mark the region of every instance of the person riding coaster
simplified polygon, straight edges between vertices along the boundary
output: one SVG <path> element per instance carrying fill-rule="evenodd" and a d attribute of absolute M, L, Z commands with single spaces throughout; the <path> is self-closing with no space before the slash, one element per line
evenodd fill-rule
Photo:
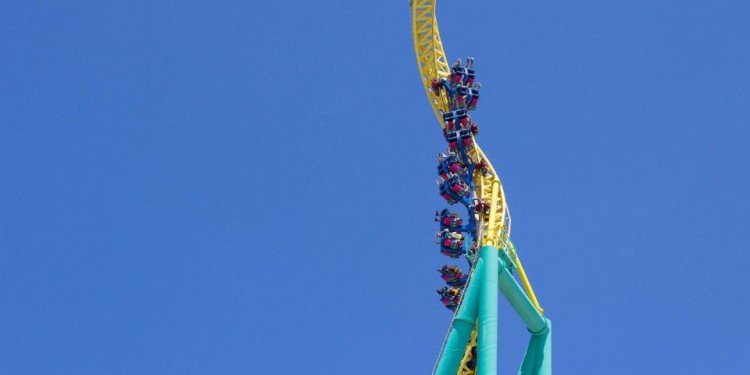
<path fill-rule="evenodd" d="M 461 66 L 461 60 L 460 58 L 456 60 L 451 68 L 451 82 L 456 83 L 463 82 L 464 77 L 467 73 L 467 68 Z M 468 59 L 467 62 L 468 65 Z"/>
<path fill-rule="evenodd" d="M 445 286 L 437 290 L 438 294 L 439 294 L 444 297 L 460 297 L 462 292 L 462 289 L 458 287 L 449 287 Z"/>
<path fill-rule="evenodd" d="M 472 122 L 469 127 L 472 134 L 473 135 L 475 136 L 478 135 L 479 131 L 478 125 L 476 122 Z"/>
<path fill-rule="evenodd" d="M 440 95 L 440 92 L 444 85 L 442 81 L 445 79 L 441 80 L 433 79 L 432 80 L 430 84 L 430 89 L 433 93 L 435 96 Z"/>
<path fill-rule="evenodd" d="M 452 132 L 446 132 L 445 134 L 446 140 L 448 143 L 448 147 L 450 151 L 454 151 L 454 152 L 458 150 L 458 132 L 454 131 L 450 131 Z"/>
<path fill-rule="evenodd" d="M 456 123 L 464 125 L 467 123 L 468 117 L 468 112 L 464 109 L 457 109 L 447 112 L 443 112 L 441 109 L 441 112 L 445 126 L 448 131 L 453 131 Z"/>
<path fill-rule="evenodd" d="M 468 103 L 467 99 L 471 89 L 463 85 L 457 85 L 452 93 L 451 98 L 453 102 L 453 107 L 463 108 L 467 108 Z"/>
<path fill-rule="evenodd" d="M 466 100 L 465 98 L 466 108 L 469 110 L 475 110 L 479 99 L 479 93 L 478 89 L 472 88 L 468 88 L 466 91 Z"/>
<path fill-rule="evenodd" d="M 463 83 L 466 79 L 469 73 L 467 68 L 459 66 L 457 67 L 455 66 L 451 68 L 451 74 L 450 83 L 455 85 L 458 84 Z"/>
<path fill-rule="evenodd" d="M 436 233 L 436 237 L 440 238 L 439 244 L 440 244 L 442 248 L 454 250 L 458 249 L 462 249 L 464 244 L 464 238 L 462 234 L 458 232 L 454 232 L 447 229 L 443 229 L 442 231 Z"/>
<path fill-rule="evenodd" d="M 441 210 L 443 211 L 437 212 L 436 210 L 435 221 L 440 222 L 440 229 L 442 230 L 447 229 L 453 231 L 460 231 L 463 222 L 458 213 L 452 212 L 446 209 Z"/>
<path fill-rule="evenodd" d="M 444 229 L 436 234 L 436 237 L 440 237 L 438 243 L 440 246 L 440 250 L 442 254 L 447 256 L 451 258 L 458 258 L 465 253 L 463 236 L 459 233 L 449 231 L 448 229 Z"/>
<path fill-rule="evenodd" d="M 457 259 L 461 256 L 467 253 L 466 252 L 466 251 L 462 249 L 453 250 L 449 249 L 441 249 L 441 254 L 447 256 L 452 259 Z"/>
<path fill-rule="evenodd" d="M 470 189 L 468 185 L 457 175 L 454 174 L 449 176 L 449 178 L 445 181 L 445 185 L 449 186 L 451 191 L 457 195 L 461 197 L 467 197 L 470 193 Z"/>
<path fill-rule="evenodd" d="M 491 207 L 489 203 L 485 201 L 476 199 L 473 201 L 474 207 L 476 213 L 485 215 L 489 215 L 490 207 Z"/>
<path fill-rule="evenodd" d="M 472 85 L 475 81 L 475 71 L 472 69 L 467 69 L 467 73 L 464 80 L 464 84 L 467 86 L 472 86 Z"/>
<path fill-rule="evenodd" d="M 437 167 L 438 173 L 444 180 L 449 178 L 449 175 L 454 174 L 458 174 L 462 175 L 466 174 L 468 170 L 464 164 L 460 161 L 458 156 L 454 153 L 450 152 L 449 155 L 441 155 L 444 157 L 438 157 L 439 163 Z"/>
<path fill-rule="evenodd" d="M 444 305 L 445 307 L 454 312 L 455 312 L 457 308 L 460 301 L 460 297 L 455 297 L 451 296 L 449 297 L 441 297 L 441 301 Z"/>
<path fill-rule="evenodd" d="M 450 205 L 457 203 L 459 200 L 447 187 L 444 181 L 438 181 L 439 195 L 445 199 Z"/>
<path fill-rule="evenodd" d="M 451 131 L 444 131 L 445 138 L 448 144 L 449 151 L 453 152 L 457 152 L 459 148 L 459 140 L 461 140 L 461 144 L 466 148 L 470 148 L 473 147 L 473 143 L 472 134 L 470 129 L 461 129 L 463 130 Z"/>
<path fill-rule="evenodd" d="M 467 69 L 473 69 L 474 59 L 473 57 L 467 57 L 466 60 L 466 65 Z"/>
<path fill-rule="evenodd" d="M 454 311 L 458 305 L 460 301 L 462 292 L 461 288 L 455 287 L 444 287 L 435 291 L 441 296 L 441 302 L 449 309 Z"/>
<path fill-rule="evenodd" d="M 462 83 L 452 84 L 443 79 L 442 81 L 442 86 L 439 90 L 444 89 L 448 97 L 449 101 L 450 107 L 454 109 L 467 109 L 469 103 L 468 99 L 471 88 L 467 86 Z"/>
<path fill-rule="evenodd" d="M 471 117 L 467 114 L 466 116 L 459 118 L 459 124 L 462 128 L 466 128 L 470 123 L 471 121 Z"/>
<path fill-rule="evenodd" d="M 473 139 L 471 131 L 472 130 L 466 129 L 458 132 L 458 136 L 461 140 L 464 146 L 467 147 L 472 147 L 473 145 Z"/>
<path fill-rule="evenodd" d="M 473 66 L 474 60 L 472 57 L 466 57 L 466 66 L 464 67 L 461 66 L 461 60 L 460 58 L 456 60 L 451 68 L 451 82 L 455 84 L 461 82 L 465 82 L 468 80 L 468 76 L 471 75 L 473 76 L 474 72 Z"/>
<path fill-rule="evenodd" d="M 457 266 L 453 266 L 443 265 L 440 269 L 436 270 L 441 274 L 441 278 L 450 286 L 455 287 L 459 287 L 464 285 L 468 279 L 468 275 L 464 274 L 462 270 Z"/>

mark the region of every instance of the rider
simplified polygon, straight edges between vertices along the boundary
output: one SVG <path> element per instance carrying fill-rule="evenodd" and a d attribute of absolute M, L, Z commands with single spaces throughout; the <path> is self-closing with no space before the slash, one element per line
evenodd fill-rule
<path fill-rule="evenodd" d="M 475 169 L 483 173 L 486 173 L 488 170 L 488 166 L 487 162 L 483 159 L 478 163 L 476 164 Z"/>
<path fill-rule="evenodd" d="M 474 88 L 469 88 L 467 91 L 466 103 L 467 109 L 472 110 L 476 109 L 477 104 L 479 99 L 479 93 L 478 89 Z"/>
<path fill-rule="evenodd" d="M 450 286 L 461 286 L 465 284 L 468 278 L 458 266 L 452 266 L 444 265 L 437 271 L 441 273 L 441 278 Z"/>
<path fill-rule="evenodd" d="M 430 89 L 435 95 L 439 95 L 440 94 L 440 90 L 444 87 L 443 86 L 442 82 L 436 79 L 432 79 L 431 83 L 430 84 Z"/>
<path fill-rule="evenodd" d="M 477 213 L 485 214 L 489 214 L 490 204 L 482 200 L 476 200 L 475 203 L 475 209 Z"/>
<path fill-rule="evenodd" d="M 436 237 L 442 238 L 441 239 L 440 243 L 442 247 L 452 249 L 457 249 L 463 247 L 463 235 L 459 233 L 453 232 L 447 229 L 443 229 L 442 231 L 436 233 Z"/>
<path fill-rule="evenodd" d="M 467 99 L 471 89 L 461 84 L 457 84 L 453 93 L 451 97 L 453 100 L 454 106 L 462 108 L 466 107 L 469 101 Z"/>
<path fill-rule="evenodd" d="M 463 145 L 466 147 L 470 147 L 473 145 L 473 141 L 472 134 L 470 130 L 466 129 L 467 130 L 462 130 L 459 132 L 459 136 L 462 141 Z"/>
<path fill-rule="evenodd" d="M 468 69 L 468 73 L 466 78 L 465 81 L 465 85 L 471 87 L 475 80 L 475 73 L 473 69 Z"/>
<path fill-rule="evenodd" d="M 454 204 L 458 202 L 458 201 L 445 190 L 445 184 L 439 184 L 439 194 L 450 204 Z"/>
<path fill-rule="evenodd" d="M 445 129 L 444 132 L 445 137 L 447 142 L 448 142 L 449 150 L 452 151 L 456 151 L 458 147 L 458 137 L 457 132 L 453 131 L 448 131 L 448 129 Z"/>
<path fill-rule="evenodd" d="M 461 67 L 461 60 L 459 57 L 455 62 L 451 69 L 452 74 L 451 75 L 451 84 L 457 84 L 464 81 L 467 72 L 467 68 Z"/>
<path fill-rule="evenodd" d="M 475 136 L 478 135 L 479 129 L 478 131 L 478 126 L 476 122 L 472 122 L 470 126 L 471 133 Z"/>
<path fill-rule="evenodd" d="M 444 208 L 441 212 L 436 212 L 435 221 L 440 221 L 441 225 L 453 229 L 460 228 L 462 224 L 462 220 L 458 214 L 459 213 L 454 213 Z"/>
<path fill-rule="evenodd" d="M 451 190 L 456 194 L 462 196 L 467 196 L 469 192 L 469 187 L 457 176 L 453 176 L 448 182 L 450 185 Z"/>

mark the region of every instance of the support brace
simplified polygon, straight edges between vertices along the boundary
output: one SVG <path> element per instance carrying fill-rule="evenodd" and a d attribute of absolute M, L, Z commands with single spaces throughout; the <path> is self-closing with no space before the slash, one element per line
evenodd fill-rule
<path fill-rule="evenodd" d="M 503 294 L 523 321 L 532 335 L 522 364 L 517 375 L 551 375 L 551 323 L 548 319 L 541 315 L 508 270 L 503 260 L 498 257 L 498 287 Z"/>

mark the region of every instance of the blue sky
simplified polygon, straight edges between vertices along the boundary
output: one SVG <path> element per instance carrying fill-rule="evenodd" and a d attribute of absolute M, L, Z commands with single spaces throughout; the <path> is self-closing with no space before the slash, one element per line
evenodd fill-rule
<path fill-rule="evenodd" d="M 382 4 L 374 2 L 307 1 L 4 2 L 0 14 L 0 286 L 0 373 L 11 374 L 420 374 L 430 371 L 451 318 L 433 291 L 441 285 L 435 269 L 446 261 L 434 244 L 433 210 L 444 207 L 434 185 L 434 155 L 445 147 L 418 80 L 411 41 L 407 0 Z M 483 97 L 474 116 L 482 129 L 478 139 L 502 176 L 513 215 L 513 236 L 541 301 L 554 323 L 554 367 L 557 374 L 691 374 L 750 373 L 748 245 L 750 98 L 749 4 L 739 1 L 524 2 L 446 1 L 439 4 L 440 25 L 449 58 L 474 55 Z M 514 374 L 528 337 L 519 319 L 500 302 L 500 370 Z"/>

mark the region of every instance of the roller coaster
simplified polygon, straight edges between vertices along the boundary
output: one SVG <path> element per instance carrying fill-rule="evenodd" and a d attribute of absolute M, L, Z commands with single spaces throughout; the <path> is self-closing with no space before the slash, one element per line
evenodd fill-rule
<path fill-rule="evenodd" d="M 457 266 L 444 265 L 438 271 L 447 285 L 437 291 L 442 302 L 453 314 L 452 321 L 433 370 L 434 375 L 497 375 L 498 341 L 498 289 L 526 325 L 531 336 L 518 375 L 551 375 L 551 323 L 538 301 L 510 236 L 511 218 L 500 177 L 476 141 L 479 129 L 471 116 L 479 101 L 479 86 L 472 57 L 449 65 L 441 40 L 436 17 L 436 0 L 410 0 L 413 40 L 420 77 L 430 104 L 448 145 L 448 150 L 438 155 L 438 193 L 450 204 L 465 207 L 467 220 L 463 220 L 460 214 L 446 209 L 435 213 L 440 230 L 437 235 L 441 253 L 453 259 L 465 257 L 470 270 L 466 273 Z"/>

